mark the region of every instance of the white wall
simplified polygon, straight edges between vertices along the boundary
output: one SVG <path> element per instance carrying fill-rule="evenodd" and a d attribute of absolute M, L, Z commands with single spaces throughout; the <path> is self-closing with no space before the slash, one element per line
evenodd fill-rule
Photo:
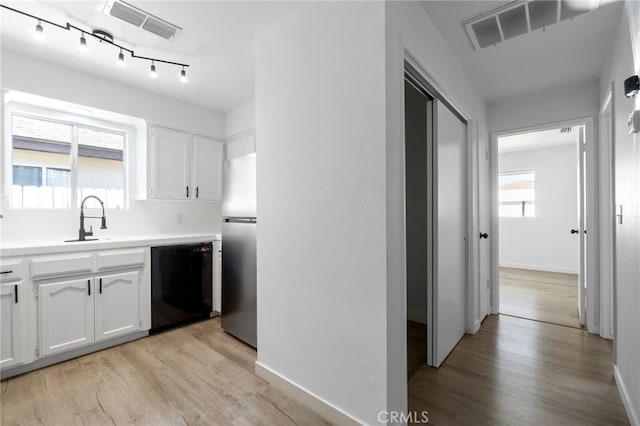
<path fill-rule="evenodd" d="M 579 237 L 570 233 L 570 229 L 578 227 L 577 204 L 577 147 L 572 145 L 564 145 L 557 147 L 502 153 L 498 157 L 499 171 L 535 170 L 535 218 L 501 218 L 499 236 L 499 266 L 578 274 L 579 270 Z"/>
<path fill-rule="evenodd" d="M 403 75 L 405 49 L 425 68 L 443 94 L 471 120 L 479 125 L 482 132 L 487 130 L 486 106 L 469 76 L 430 17 L 420 3 L 411 2 L 385 2 L 386 17 L 386 103 L 387 125 L 386 167 L 387 215 L 386 229 L 387 293 L 387 393 L 389 409 L 407 410 L 406 353 L 406 314 L 404 212 L 404 97 L 403 93 L 404 83 Z M 472 150 L 470 175 L 475 176 L 477 153 Z M 479 311 L 475 308 L 473 319 L 478 319 Z M 476 235 L 477 229 L 471 229 L 471 233 Z M 478 288 L 474 275 L 474 288 Z M 474 148 L 477 141 L 471 141 Z"/>
<path fill-rule="evenodd" d="M 257 38 L 255 48 L 258 206 L 257 265 L 258 293 L 258 363 L 365 425 L 378 423 L 378 412 L 387 408 L 386 264 L 385 217 L 385 89 L 384 2 L 312 2 L 302 4 L 283 23 Z"/>
<path fill-rule="evenodd" d="M 599 96 L 598 80 L 559 88 L 555 88 L 528 95 L 498 101 L 488 105 L 489 131 L 495 132 L 519 129 L 543 124 L 552 123 L 592 116 L 598 114 Z"/>
<path fill-rule="evenodd" d="M 224 114 L 93 76 L 89 74 L 3 49 L 1 53 L 2 60 L 0 86 L 5 89 L 16 90 L 136 117 L 161 125 L 219 138 L 224 135 Z M 136 201 L 136 144 L 147 140 L 143 131 L 139 131 L 129 151 L 130 210 L 110 210 L 107 214 L 109 230 L 96 232 L 97 237 L 119 236 L 136 234 L 220 232 L 220 203 L 206 202 Z M 3 243 L 14 241 L 72 238 L 78 234 L 79 209 L 59 210 L 13 210 L 9 208 L 9 199 L 6 195 L 2 197 L 1 239 Z M 183 224 L 177 224 L 177 214 L 183 214 Z M 2 176 L 7 165 L 2 161 Z"/>
<path fill-rule="evenodd" d="M 605 96 L 611 81 L 615 81 L 614 105 L 615 111 L 615 193 L 616 203 L 623 206 L 623 223 L 616 225 L 616 253 L 617 257 L 616 272 L 617 295 L 616 330 L 616 361 L 619 388 L 632 423 L 636 425 L 640 425 L 640 375 L 638 371 L 640 364 L 640 288 L 638 281 L 640 272 L 640 134 L 631 135 L 627 133 L 627 119 L 632 110 L 640 108 L 640 96 L 636 96 L 635 100 L 625 98 L 623 92 L 623 81 L 628 77 L 640 72 L 640 2 L 628 1 L 626 6 L 610 56 L 604 63 L 605 67 L 600 79 L 601 97 Z"/>
<path fill-rule="evenodd" d="M 255 101 L 251 101 L 226 112 L 225 117 L 225 137 L 231 138 L 248 130 L 255 129 Z"/>

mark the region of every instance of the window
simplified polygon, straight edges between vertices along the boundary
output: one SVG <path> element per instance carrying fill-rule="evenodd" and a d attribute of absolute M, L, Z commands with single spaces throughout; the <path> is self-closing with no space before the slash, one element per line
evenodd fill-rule
<path fill-rule="evenodd" d="M 506 172 L 500 172 L 499 177 L 499 217 L 523 218 L 535 217 L 535 173 L 532 171 Z"/>
<path fill-rule="evenodd" d="M 77 123 L 61 122 L 51 119 L 13 113 L 11 117 L 12 131 L 12 168 L 13 172 L 12 193 L 12 208 L 62 208 L 79 207 L 82 198 L 90 194 L 96 195 L 104 201 L 107 208 L 125 208 L 125 177 L 124 154 L 126 132 Z M 99 207 L 97 203 L 86 204 L 90 207 Z"/>

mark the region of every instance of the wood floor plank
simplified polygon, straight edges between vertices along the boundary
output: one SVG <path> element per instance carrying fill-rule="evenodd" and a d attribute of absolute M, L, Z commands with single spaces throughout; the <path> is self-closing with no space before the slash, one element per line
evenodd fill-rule
<path fill-rule="evenodd" d="M 611 343 L 583 330 L 501 315 L 487 317 L 477 335 L 465 335 L 439 369 L 423 366 L 409 381 L 409 410 L 429 412 L 430 425 L 622 425 L 629 424 L 613 378 Z"/>
<path fill-rule="evenodd" d="M 534 320 L 580 328 L 578 308 L 578 275 L 570 274 L 500 267 L 499 272 L 500 298 L 500 313 Z"/>
<path fill-rule="evenodd" d="M 154 425 L 327 425 L 325 420 L 290 398 L 253 373 L 253 365 L 256 359 L 255 351 L 222 331 L 218 318 L 151 336 L 2 381 L 0 392 L 0 424 L 5 425 Z"/>

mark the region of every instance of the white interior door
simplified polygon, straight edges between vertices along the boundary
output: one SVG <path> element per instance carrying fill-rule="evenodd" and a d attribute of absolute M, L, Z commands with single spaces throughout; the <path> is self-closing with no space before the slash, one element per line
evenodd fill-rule
<path fill-rule="evenodd" d="M 435 104 L 436 141 L 434 156 L 436 168 L 434 185 L 436 189 L 435 200 L 435 265 L 433 291 L 433 346 L 428 352 L 428 364 L 438 367 L 465 333 L 465 285 L 467 277 L 467 243 L 466 239 L 467 223 L 467 126 L 441 102 L 436 99 Z"/>
<path fill-rule="evenodd" d="M 584 325 L 586 321 L 586 287 L 587 283 L 586 270 L 586 190 L 586 179 L 585 175 L 586 157 L 585 132 L 584 126 L 579 126 L 579 132 L 577 153 L 578 167 L 578 211 L 579 225 L 578 229 L 579 243 L 579 279 L 578 298 L 579 320 L 580 324 Z"/>

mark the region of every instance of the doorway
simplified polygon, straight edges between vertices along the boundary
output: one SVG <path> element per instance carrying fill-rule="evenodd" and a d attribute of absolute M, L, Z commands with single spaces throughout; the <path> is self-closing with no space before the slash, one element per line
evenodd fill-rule
<path fill-rule="evenodd" d="M 404 84 L 405 94 L 405 215 L 407 322 L 407 370 L 409 377 L 425 364 L 438 367 L 465 333 L 466 309 L 467 255 L 468 250 L 467 237 L 468 212 L 467 203 L 467 122 L 411 65 L 407 64 Z"/>
<path fill-rule="evenodd" d="M 498 251 L 499 313 L 506 315 L 577 328 L 585 325 L 586 291 L 586 174 L 585 125 L 573 125 L 549 128 L 501 136 L 497 140 L 497 209 L 499 232 Z"/>

